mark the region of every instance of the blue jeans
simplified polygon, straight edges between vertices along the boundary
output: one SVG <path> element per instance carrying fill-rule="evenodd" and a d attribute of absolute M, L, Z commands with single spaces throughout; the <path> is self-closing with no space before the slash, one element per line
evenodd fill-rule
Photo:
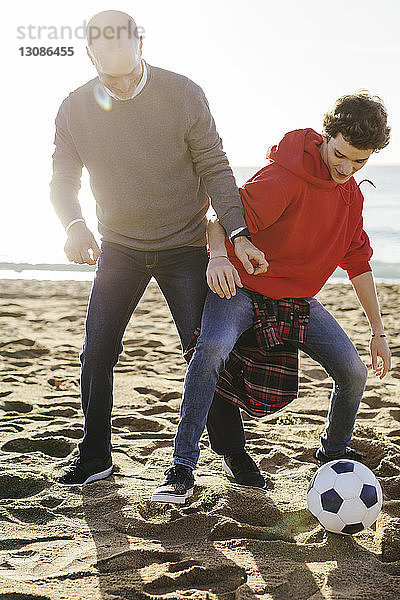
<path fill-rule="evenodd" d="M 86 320 L 86 333 L 81 356 L 81 401 L 85 418 L 84 437 L 79 446 L 82 459 L 109 457 L 111 450 L 111 414 L 113 399 L 113 370 L 123 349 L 122 338 L 130 318 L 152 277 L 156 280 L 167 302 L 175 322 L 184 349 L 189 343 L 195 328 L 199 325 L 207 288 L 205 273 L 207 262 L 207 253 L 205 247 L 184 247 L 161 251 L 138 251 L 110 242 L 103 242 L 89 302 Z"/>
<path fill-rule="evenodd" d="M 199 441 L 207 422 L 211 448 L 219 454 L 226 455 L 241 452 L 246 443 L 239 407 L 222 400 L 213 402 L 213 396 L 218 378 L 232 349 L 240 335 L 253 324 L 253 306 L 249 292 L 243 289 L 237 289 L 237 294 L 228 300 L 208 291 L 203 313 L 200 336 L 186 374 L 180 420 L 174 446 L 173 462 L 195 468 L 199 455 Z M 295 345 L 320 364 L 334 380 L 325 430 L 321 438 L 321 449 L 333 458 L 343 452 L 350 442 L 358 409 L 365 386 L 368 371 L 351 341 L 335 319 L 315 298 L 307 298 L 310 304 L 310 316 L 305 343 Z"/>

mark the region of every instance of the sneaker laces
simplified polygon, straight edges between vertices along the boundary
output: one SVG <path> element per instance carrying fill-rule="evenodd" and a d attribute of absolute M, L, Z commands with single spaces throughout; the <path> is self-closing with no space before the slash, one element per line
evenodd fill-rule
<path fill-rule="evenodd" d="M 182 465 L 178 464 L 170 467 L 164 472 L 167 481 L 172 479 L 179 483 L 183 483 L 190 474 L 191 469 Z"/>
<path fill-rule="evenodd" d="M 64 475 L 69 474 L 77 470 L 77 469 L 82 470 L 82 465 L 80 457 L 78 456 L 73 459 L 64 469 Z"/>

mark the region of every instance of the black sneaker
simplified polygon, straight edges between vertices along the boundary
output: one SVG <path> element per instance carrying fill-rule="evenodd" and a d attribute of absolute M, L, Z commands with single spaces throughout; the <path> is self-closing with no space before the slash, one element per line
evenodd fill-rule
<path fill-rule="evenodd" d="M 354 449 L 347 447 L 344 452 L 338 455 L 330 456 L 326 454 L 319 448 L 315 452 L 314 456 L 320 464 L 324 464 L 331 461 L 336 460 L 347 459 L 363 463 L 365 458 L 364 456 L 358 453 Z"/>
<path fill-rule="evenodd" d="M 82 462 L 80 457 L 77 457 L 64 469 L 62 473 L 57 479 L 57 483 L 64 485 L 84 485 L 107 477 L 113 472 L 113 466 L 111 456 L 107 459 L 92 459 Z"/>
<path fill-rule="evenodd" d="M 222 462 L 222 466 L 227 475 L 233 478 L 233 482 L 241 485 L 265 489 L 267 487 L 267 483 L 253 459 L 249 455 L 244 449 L 241 453 L 224 456 Z"/>
<path fill-rule="evenodd" d="M 156 488 L 152 495 L 152 501 L 168 503 L 173 503 L 184 504 L 187 498 L 191 497 L 193 495 L 194 483 L 194 478 L 192 469 L 183 465 L 177 464 L 165 470 L 165 478 L 161 484 Z"/>

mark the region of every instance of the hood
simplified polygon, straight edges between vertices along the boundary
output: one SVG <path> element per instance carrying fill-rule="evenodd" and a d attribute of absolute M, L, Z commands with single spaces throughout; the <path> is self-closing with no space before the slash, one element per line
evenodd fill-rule
<path fill-rule="evenodd" d="M 351 204 L 353 192 L 357 191 L 358 187 L 353 177 L 343 184 L 335 182 L 331 177 L 328 169 L 321 157 L 319 150 L 319 146 L 323 140 L 322 136 L 312 129 L 299 129 L 287 133 L 278 144 L 271 147 L 267 153 L 267 158 L 271 161 L 275 162 L 285 169 L 298 176 L 314 186 L 327 190 L 334 190 L 338 188 L 343 200 L 347 204 Z"/>

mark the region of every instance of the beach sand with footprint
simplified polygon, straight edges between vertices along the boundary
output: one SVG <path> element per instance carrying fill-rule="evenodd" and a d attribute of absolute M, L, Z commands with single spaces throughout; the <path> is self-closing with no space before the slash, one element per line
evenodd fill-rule
<path fill-rule="evenodd" d="M 367 457 L 367 463 L 378 476 L 384 491 L 384 506 L 375 526 L 351 538 L 326 533 L 305 508 L 307 484 L 317 468 L 312 456 L 325 422 L 331 383 L 323 369 L 302 354 L 299 398 L 282 411 L 259 420 L 244 415 L 249 450 L 266 475 L 270 486 L 266 492 L 233 486 L 223 474 L 219 458 L 211 452 L 204 434 L 194 497 L 184 506 L 164 505 L 150 502 L 151 493 L 170 460 L 185 370 L 176 330 L 156 285 L 150 285 L 124 335 L 124 350 L 115 369 L 115 403 L 113 413 L 113 433 L 115 472 L 109 479 L 83 487 L 62 488 L 52 478 L 74 456 L 82 431 L 79 389 L 79 354 L 83 341 L 89 282 L 0 281 L 0 351 L 2 364 L 0 390 L 0 600 L 161 600 L 174 599 L 357 600 L 394 600 L 400 597 L 400 344 L 399 285 L 379 284 L 378 289 L 388 337 L 393 353 L 393 369 L 382 383 L 370 373 L 351 445 Z M 318 297 L 350 334 L 364 360 L 368 363 L 368 325 L 349 285 L 327 285 Z"/>

